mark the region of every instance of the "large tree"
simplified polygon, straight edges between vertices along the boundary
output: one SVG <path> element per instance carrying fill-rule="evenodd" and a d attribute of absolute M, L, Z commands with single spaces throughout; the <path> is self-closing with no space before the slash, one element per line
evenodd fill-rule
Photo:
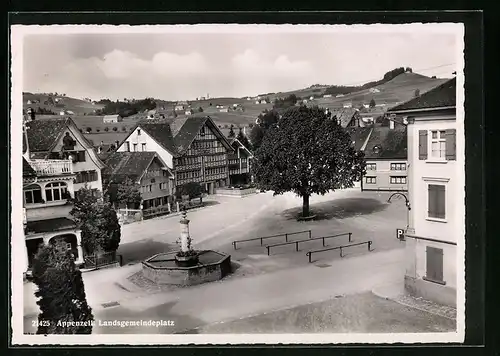
<path fill-rule="evenodd" d="M 364 154 L 353 147 L 350 135 L 336 121 L 329 118 L 322 109 L 316 107 L 310 108 L 301 106 L 288 109 L 280 119 L 277 125 L 271 127 L 265 135 L 261 146 L 255 153 L 254 172 L 258 186 L 262 189 L 274 191 L 274 195 L 292 192 L 303 198 L 303 209 L 302 216 L 309 217 L 309 199 L 312 194 L 324 194 L 333 190 L 352 187 L 357 180 L 361 179 L 365 169 Z"/>
<path fill-rule="evenodd" d="M 121 234 L 121 229 L 116 212 L 107 198 L 106 200 L 99 199 L 93 191 L 87 187 L 82 187 L 75 195 L 73 202 L 73 207 L 70 213 L 74 218 L 78 226 L 82 232 L 82 247 L 86 254 L 94 254 L 98 252 L 113 252 L 117 250 L 120 242 Z"/>
<path fill-rule="evenodd" d="M 40 298 L 37 302 L 40 308 L 40 313 L 38 317 L 39 324 L 37 334 L 90 334 L 92 330 L 91 324 L 94 319 L 91 309 L 86 300 L 86 296 L 81 272 L 77 268 L 71 253 L 62 241 L 41 247 L 34 259 L 33 268 L 33 280 L 38 288 L 35 295 Z M 69 323 L 74 325 L 64 324 Z"/>

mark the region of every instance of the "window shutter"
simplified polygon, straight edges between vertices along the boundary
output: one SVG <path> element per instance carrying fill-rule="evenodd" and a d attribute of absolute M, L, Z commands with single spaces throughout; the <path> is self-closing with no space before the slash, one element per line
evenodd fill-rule
<path fill-rule="evenodd" d="M 427 130 L 419 130 L 419 160 L 426 160 L 428 157 L 428 134 Z"/>
<path fill-rule="evenodd" d="M 454 129 L 448 129 L 450 130 L 446 130 L 446 160 L 456 160 L 456 130 Z"/>
<path fill-rule="evenodd" d="M 430 247 L 428 246 L 426 250 L 426 277 L 431 280 L 438 281 L 443 281 L 443 250 L 438 248 Z"/>
<path fill-rule="evenodd" d="M 436 215 L 438 218 L 445 219 L 445 186 L 441 185 L 437 186 L 436 187 Z"/>

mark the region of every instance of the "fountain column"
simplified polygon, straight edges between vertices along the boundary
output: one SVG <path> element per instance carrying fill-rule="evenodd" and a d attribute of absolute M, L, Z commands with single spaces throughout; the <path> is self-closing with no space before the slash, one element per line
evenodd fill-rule
<path fill-rule="evenodd" d="M 189 230 L 189 224 L 190 220 L 187 219 L 187 215 L 185 211 L 182 212 L 182 217 L 180 221 L 180 232 L 181 246 L 181 250 L 182 252 L 186 252 L 190 250 L 191 248 Z"/>

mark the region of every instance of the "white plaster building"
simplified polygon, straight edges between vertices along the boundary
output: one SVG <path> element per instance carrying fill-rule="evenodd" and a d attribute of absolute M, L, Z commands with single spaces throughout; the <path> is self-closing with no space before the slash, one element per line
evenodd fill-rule
<path fill-rule="evenodd" d="M 415 295 L 447 305 L 456 306 L 457 270 L 457 251 L 457 244 L 464 242 L 465 206 L 465 163 L 463 141 L 457 140 L 457 132 L 463 135 L 463 121 L 457 120 L 456 103 L 456 78 L 445 83 L 420 96 L 391 109 L 390 113 L 406 118 L 408 125 L 408 192 L 411 209 L 409 215 L 408 227 L 405 235 L 407 258 L 405 281 L 405 289 Z"/>

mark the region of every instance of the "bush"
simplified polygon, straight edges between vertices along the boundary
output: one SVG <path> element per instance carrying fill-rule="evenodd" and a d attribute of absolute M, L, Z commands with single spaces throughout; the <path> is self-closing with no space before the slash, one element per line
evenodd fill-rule
<path fill-rule="evenodd" d="M 115 133 L 118 129 L 115 125 L 112 129 Z"/>
<path fill-rule="evenodd" d="M 122 131 L 125 132 L 127 131 L 127 128 L 124 126 L 122 126 Z"/>
<path fill-rule="evenodd" d="M 106 132 L 110 131 L 109 130 L 109 127 L 105 127 L 104 130 Z"/>

